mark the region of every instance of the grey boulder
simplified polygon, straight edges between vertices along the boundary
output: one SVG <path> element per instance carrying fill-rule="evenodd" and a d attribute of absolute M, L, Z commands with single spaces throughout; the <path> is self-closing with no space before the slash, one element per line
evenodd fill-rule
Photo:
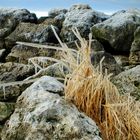
<path fill-rule="evenodd" d="M 31 13 L 28 10 L 24 9 L 10 9 L 6 8 L 8 9 L 1 8 L 0 11 L 0 38 L 4 38 L 10 34 L 15 28 L 19 22 L 23 21 L 24 22 L 31 22 L 35 23 L 37 20 L 36 15 Z"/>
<path fill-rule="evenodd" d="M 94 121 L 89 118 L 82 113 L 80 113 L 74 105 L 68 102 L 61 97 L 57 94 L 56 95 L 56 90 L 53 91 L 53 87 L 49 93 L 48 89 L 50 82 L 59 90 L 59 85 L 61 85 L 60 83 L 53 78 L 44 76 L 46 77 L 41 78 L 38 82 L 41 81 L 44 83 L 43 81 L 48 81 L 46 86 L 39 86 L 35 83 L 24 91 L 20 97 L 18 98 L 17 105 L 15 111 L 10 118 L 10 119 L 6 124 L 1 134 L 2 140 L 7 140 L 24 139 L 28 140 L 32 139 L 36 140 L 40 139 L 41 140 L 96 140 L 101 140 L 100 136 L 99 135 L 99 130 Z"/>
<path fill-rule="evenodd" d="M 129 94 L 133 96 L 138 100 L 140 99 L 140 65 L 139 65 L 135 67 L 134 67 L 123 72 L 122 72 L 118 75 L 112 79 L 114 83 L 118 88 L 121 94 Z"/>
<path fill-rule="evenodd" d="M 48 12 L 48 16 L 54 18 L 57 16 L 66 14 L 68 10 L 66 9 L 52 9 Z"/>
<path fill-rule="evenodd" d="M 7 42 L 14 41 L 14 42 L 19 41 L 30 42 L 37 43 L 52 42 L 54 42 L 52 43 L 57 42 L 57 41 L 52 30 L 50 25 L 40 24 L 36 25 L 38 24 L 28 23 L 20 23 L 16 28 L 6 39 Z M 59 29 L 56 27 L 54 27 L 57 33 L 59 34 Z"/>
<path fill-rule="evenodd" d="M 12 62 L 27 64 L 28 64 L 29 61 L 27 61 L 31 58 L 39 56 L 46 57 L 44 56 L 48 57 L 52 57 L 55 58 L 56 55 L 59 55 L 58 51 L 50 49 L 48 49 L 47 50 L 47 45 L 45 46 L 46 48 L 40 47 L 35 47 L 32 45 L 33 46 L 23 45 L 22 43 L 18 45 L 16 45 L 14 46 L 11 51 L 6 58 L 6 61 L 9 62 L 9 61 Z M 57 47 L 59 46 L 55 46 L 53 47 Z M 39 44 L 37 45 L 39 46 Z M 53 46 L 52 44 L 51 46 Z"/>
<path fill-rule="evenodd" d="M 34 74 L 35 70 L 34 72 L 34 67 L 30 65 L 19 64 L 17 63 L 8 62 L 6 63 L 1 63 L 0 66 L 0 101 L 15 101 L 17 98 L 21 93 L 23 91 L 30 85 L 32 85 L 30 84 L 34 82 L 33 81 L 27 82 L 21 82 L 21 81 L 30 76 Z"/>
<path fill-rule="evenodd" d="M 72 27 L 73 28 L 77 27 L 80 33 L 83 37 L 88 37 L 88 35 L 90 32 L 90 28 L 95 24 L 101 22 L 109 17 L 104 14 L 99 12 L 97 12 L 91 9 L 92 8 L 88 5 L 84 5 L 80 4 L 82 5 L 73 5 L 66 14 L 65 17 L 66 17 L 63 23 L 62 31 L 61 32 L 61 36 L 63 40 L 68 42 L 71 41 L 75 40 L 75 36 L 72 31 Z"/>
<path fill-rule="evenodd" d="M 103 69 L 103 73 L 107 70 L 108 73 L 113 73 L 111 74 L 115 75 L 119 74 L 122 70 L 121 66 L 120 66 L 112 55 L 106 52 L 102 51 L 98 51 L 96 52 L 92 52 L 91 57 L 92 64 L 96 67 L 99 66 L 101 60 L 103 59 L 102 63 L 101 64 L 101 65 Z"/>
<path fill-rule="evenodd" d="M 0 64 L 0 83 L 11 82 L 22 80 L 33 74 L 34 74 L 34 67 L 33 67 L 30 65 L 21 64 L 10 62 L 6 62 L 8 63 L 4 63 Z"/>
<path fill-rule="evenodd" d="M 128 53 L 130 51 L 131 45 L 133 41 L 134 35 L 134 33 L 136 29 L 140 24 L 140 10 L 136 9 L 132 9 L 128 10 L 125 10 L 118 12 L 114 14 L 108 19 L 101 23 L 99 23 L 93 26 L 92 29 L 92 33 L 95 39 L 96 37 L 104 46 L 106 50 L 111 51 L 113 52 L 111 53 L 120 52 L 124 52 Z"/>

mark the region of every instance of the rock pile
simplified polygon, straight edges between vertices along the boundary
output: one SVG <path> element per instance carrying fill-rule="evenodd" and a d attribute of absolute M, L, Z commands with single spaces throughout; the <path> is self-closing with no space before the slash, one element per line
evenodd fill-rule
<path fill-rule="evenodd" d="M 62 51 L 51 49 L 60 47 L 60 46 L 50 26 L 53 25 L 57 33 L 62 40 L 67 43 L 70 48 L 74 49 L 76 48 L 75 41 L 79 43 L 71 29 L 76 27 L 79 31 L 82 37 L 88 38 L 89 33 L 91 32 L 93 37 L 92 44 L 91 61 L 94 66 L 98 66 L 101 59 L 104 57 L 104 60 L 102 64 L 104 72 L 107 68 L 108 73 L 113 73 L 112 81 L 118 88 L 121 93 L 129 93 L 138 100 L 140 99 L 140 9 L 134 9 L 119 11 L 110 16 L 94 10 L 88 5 L 78 4 L 80 5 L 74 5 L 69 9 L 53 9 L 49 12 L 48 16 L 37 19 L 36 15 L 25 9 L 0 9 L 0 139 L 5 140 L 28 139 L 66 140 L 101 140 L 100 132 L 94 121 L 78 111 L 75 106 L 64 99 L 64 92 L 62 78 L 64 78 L 64 74 L 61 69 L 68 74 L 68 70 L 60 65 L 60 63 L 55 59 L 60 58 L 61 52 Z M 49 65 L 53 62 L 45 61 L 44 57 L 50 57 L 54 58 L 55 64 Z M 41 45 L 45 45 L 45 47 L 37 47 L 29 43 L 37 43 Z M 54 78 L 43 75 L 47 75 L 61 78 L 59 81 Z M 22 43 L 16 44 L 17 41 L 25 42 L 28 44 Z M 40 62 L 41 59 L 43 63 Z"/>

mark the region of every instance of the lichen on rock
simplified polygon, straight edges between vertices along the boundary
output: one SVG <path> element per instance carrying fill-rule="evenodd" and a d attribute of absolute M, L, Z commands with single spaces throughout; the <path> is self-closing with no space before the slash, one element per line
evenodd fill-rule
<path fill-rule="evenodd" d="M 26 89 L 18 99 L 17 104 L 15 111 L 10 118 L 10 119 L 6 124 L 3 130 L 1 135 L 3 140 L 20 139 L 32 139 L 36 140 L 40 139 L 55 140 L 55 139 L 60 140 L 85 140 L 83 139 L 101 140 L 101 139 L 99 135 L 99 130 L 94 121 L 89 118 L 82 113 L 80 113 L 74 105 L 68 102 L 61 97 L 56 93 L 54 93 L 59 91 L 61 87 L 61 83 L 56 80 L 55 79 L 50 77 L 44 76 L 38 81 L 33 84 L 33 85 Z M 53 85 L 51 91 L 49 87 L 50 86 Z"/>

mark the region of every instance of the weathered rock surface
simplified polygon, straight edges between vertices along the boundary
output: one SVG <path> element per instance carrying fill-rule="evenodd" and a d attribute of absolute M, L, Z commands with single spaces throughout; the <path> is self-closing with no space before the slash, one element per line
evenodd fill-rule
<path fill-rule="evenodd" d="M 42 77 L 38 82 L 33 84 L 33 85 L 26 89 L 18 99 L 17 103 L 17 107 L 7 123 L 6 123 L 5 127 L 2 132 L 2 140 L 26 139 L 30 139 L 39 140 L 37 139 L 46 140 L 56 140 L 54 139 L 61 140 L 82 140 L 86 139 L 86 140 L 90 139 L 95 140 L 101 140 L 100 136 L 99 135 L 99 131 L 94 121 L 87 117 L 83 114 L 79 112 L 75 106 L 69 103 L 62 98 L 57 94 L 53 94 L 56 92 L 60 90 L 61 88 L 61 84 L 53 78 L 49 77 Z M 49 87 L 53 82 L 53 86 Z M 38 87 L 38 83 L 40 83 L 40 84 Z M 42 81 L 42 85 L 40 82 Z M 44 81 L 48 81 L 47 83 Z M 46 83 L 45 85 L 43 84 Z"/>
<path fill-rule="evenodd" d="M 28 10 L 24 9 L 7 9 L 1 8 L 0 11 L 0 38 L 3 38 L 7 36 L 14 30 L 17 25 L 19 21 L 28 22 L 34 22 L 34 24 L 37 20 L 36 15 L 29 12 Z"/>
<path fill-rule="evenodd" d="M 57 16 L 66 14 L 68 10 L 66 9 L 53 9 L 48 12 L 48 16 L 54 18 Z"/>
<path fill-rule="evenodd" d="M 13 113 L 15 105 L 14 103 L 0 102 L 0 124 L 4 122 L 2 121 L 6 121 L 4 120 L 8 119 L 8 116 L 9 118 L 12 113 Z"/>
<path fill-rule="evenodd" d="M 9 62 L 23 63 L 26 64 L 28 63 L 28 59 L 32 57 L 37 56 L 38 52 L 38 49 L 34 48 L 35 47 L 30 47 L 23 45 L 15 45 L 12 49 L 11 51 L 6 58 L 6 61 Z"/>
<path fill-rule="evenodd" d="M 12 18 L 8 15 L 7 14 L 8 17 L 3 16 L 5 17 L 2 16 L 4 15 L 0 15 L 0 19 L 1 17 L 0 22 L 0 38 L 4 38 L 3 39 L 11 33 L 15 28 L 17 24 L 16 20 Z"/>
<path fill-rule="evenodd" d="M 97 24 L 92 27 L 92 32 L 93 36 L 99 40 L 104 46 L 106 50 L 111 51 L 112 49 L 112 53 L 120 52 L 129 52 L 131 45 L 133 41 L 134 35 L 133 35 L 136 29 L 140 24 L 140 10 L 136 9 L 132 9 L 130 10 L 123 10 L 114 14 L 110 18 L 103 22 Z"/>
<path fill-rule="evenodd" d="M 60 95 L 64 95 L 64 85 L 60 82 L 55 79 L 55 78 L 48 76 L 44 76 L 40 78 L 38 79 L 40 80 L 38 80 L 34 83 L 33 84 L 31 87 L 32 88 L 28 87 L 31 89 L 31 92 L 34 92 L 34 90 L 41 90 L 51 92 L 56 93 Z"/>
<path fill-rule="evenodd" d="M 130 64 L 140 64 L 140 25 L 136 30 L 134 34 L 134 40 L 131 47 L 129 59 Z"/>
<path fill-rule="evenodd" d="M 40 45 L 36 45 L 37 46 L 39 47 L 35 47 L 35 45 L 34 45 L 30 46 L 29 46 L 24 43 L 25 44 L 20 43 L 22 44 L 16 45 L 14 46 L 11 51 L 6 58 L 6 61 L 9 62 L 9 61 L 11 62 L 15 62 L 27 64 L 29 59 L 34 57 L 45 56 L 43 57 L 47 56 L 45 57 L 51 57 L 55 58 L 60 57 L 60 52 L 56 50 L 53 49 L 52 51 L 52 49 L 44 48 Z M 58 47 L 58 45 L 53 46 L 55 45 L 53 44 L 54 45 L 48 44 L 47 43 L 45 47 L 49 46 L 54 47 Z"/>
<path fill-rule="evenodd" d="M 104 51 L 104 47 L 103 46 L 100 42 L 95 39 L 93 39 L 91 43 L 91 51 L 95 52 L 102 51 Z M 91 52 L 91 53 L 92 53 L 93 52 Z"/>
<path fill-rule="evenodd" d="M 18 63 L 6 62 L 8 63 L 4 63 L 0 64 L 0 101 L 15 101 L 20 94 L 30 85 L 32 85 L 30 84 L 34 82 L 33 81 L 27 82 L 19 82 L 20 81 L 21 81 L 30 76 L 34 74 L 35 71 L 33 66 L 29 65 L 19 64 Z M 17 82 L 15 81 L 19 81 Z"/>
<path fill-rule="evenodd" d="M 36 79 L 34 80 L 22 81 L 12 82 L 0 84 L 0 101 L 3 101 L 1 102 L 5 101 L 8 102 L 6 101 L 12 102 L 10 101 L 15 102 L 16 102 L 16 100 L 21 93 L 34 82 L 36 81 Z"/>
<path fill-rule="evenodd" d="M 63 66 L 61 65 L 63 64 L 58 63 L 54 63 L 56 64 L 53 64 L 49 66 L 44 69 L 40 70 L 39 72 L 34 75 L 27 78 L 27 80 L 29 80 L 39 78 L 43 76 L 48 76 L 62 78 L 60 79 L 59 80 L 63 79 L 63 83 L 64 81 L 64 79 L 66 75 L 67 74 L 70 72 Z"/>
<path fill-rule="evenodd" d="M 37 43 L 52 42 L 54 43 L 57 42 L 53 32 L 50 25 L 40 24 L 36 25 L 38 24 L 28 23 L 20 23 L 16 28 L 6 39 L 6 41 L 13 41 L 17 42 L 15 41 L 31 42 Z M 56 31 L 59 35 L 59 30 L 56 26 L 55 29 Z"/>
<path fill-rule="evenodd" d="M 34 67 L 30 66 L 32 65 L 17 64 L 19 63 L 6 62 L 8 63 L 4 63 L 0 64 L 0 83 L 10 82 L 23 80 L 29 76 L 32 76 L 30 75 L 34 74 Z"/>
<path fill-rule="evenodd" d="M 35 23 L 37 20 L 37 18 L 35 14 L 34 13 L 30 13 L 27 9 L 16 9 L 8 8 L 10 9 L 6 8 L 1 8 L 0 11 L 0 16 L 5 17 L 10 16 L 8 17 L 13 17 L 15 19 L 19 21 L 27 22 L 31 22 Z"/>
<path fill-rule="evenodd" d="M 102 21 L 108 18 L 107 17 L 105 14 L 97 12 L 92 10 L 90 6 L 86 5 L 73 5 L 66 14 L 65 17 L 66 17 L 63 23 L 62 31 L 61 32 L 61 36 L 64 41 L 71 41 L 75 40 L 75 36 L 72 31 L 72 27 L 73 28 L 77 27 L 79 31 L 83 37 L 87 37 L 90 31 L 90 29 L 93 25 Z"/>
<path fill-rule="evenodd" d="M 124 93 L 128 94 L 127 93 L 135 97 L 137 98 L 135 99 L 140 99 L 140 65 L 139 65 L 135 67 L 125 71 L 121 73 L 114 78 L 113 77 L 113 81 L 118 88 L 120 92 L 120 93 L 124 94 Z"/>
<path fill-rule="evenodd" d="M 65 18 L 65 16 L 63 15 L 59 15 L 54 18 L 50 17 L 46 18 L 42 23 L 41 21 L 41 24 L 50 25 L 52 25 L 56 27 L 60 30 L 61 30 L 63 22 Z"/>
<path fill-rule="evenodd" d="M 61 30 L 63 23 L 64 19 L 65 21 L 66 14 L 68 10 L 66 9 L 53 9 L 48 12 L 48 16 L 50 17 L 53 22 L 52 26 L 53 25 L 57 27 Z M 45 24 L 47 20 L 47 22 L 50 21 L 50 19 L 46 19 L 45 22 Z"/>
<path fill-rule="evenodd" d="M 104 58 L 103 62 L 102 63 L 103 72 L 105 72 L 105 68 L 108 72 L 109 73 L 113 73 L 114 75 L 118 74 L 123 70 L 121 68 L 112 55 L 103 51 L 96 51 L 98 52 L 93 52 L 91 56 L 91 59 L 92 63 L 95 67 L 98 66 L 99 66 L 101 60 Z"/>
<path fill-rule="evenodd" d="M 129 64 L 129 56 L 127 55 L 115 55 L 113 56 L 118 64 L 123 67 L 124 66 L 128 66 Z"/>
<path fill-rule="evenodd" d="M 41 43 L 54 48 L 54 44 L 49 46 L 46 42 L 58 43 L 53 33 L 50 25 L 53 25 L 61 39 L 66 42 L 70 48 L 76 49 L 75 40 L 76 38 L 70 29 L 77 27 L 83 37 L 87 38 L 91 29 L 94 39 L 92 40 L 91 53 L 91 58 L 93 66 L 99 66 L 100 61 L 104 57 L 102 64 L 103 72 L 107 69 L 108 73 L 112 73 L 117 76 L 112 78 L 113 83 L 117 86 L 121 94 L 128 93 L 133 96 L 138 100 L 140 99 L 140 20 L 140 10 L 136 9 L 125 10 L 115 13 L 110 17 L 102 13 L 92 10 L 90 6 L 86 5 L 74 5 L 69 10 L 63 9 L 54 9 L 50 11 L 48 17 L 45 17 L 37 21 L 36 16 L 25 9 L 15 10 L 17 9 L 0 9 L 0 135 L 0 139 L 5 140 L 47 140 L 101 140 L 99 130 L 94 121 L 78 111 L 76 107 L 71 103 L 65 100 L 64 99 L 64 85 L 60 81 L 64 82 L 63 79 L 68 72 L 68 70 L 59 63 L 52 64 L 45 56 L 56 58 L 60 58 L 60 51 L 38 47 L 36 46 L 29 47 L 30 45 L 20 43 L 16 46 L 16 41 L 36 43 Z M 53 77 L 61 77 L 58 81 Z M 16 100 L 17 102 L 15 112 L 14 110 Z M 32 63 L 35 62 L 39 67 Z M 1 63 L 6 61 L 6 63 Z M 135 67 L 134 65 L 139 65 Z"/>

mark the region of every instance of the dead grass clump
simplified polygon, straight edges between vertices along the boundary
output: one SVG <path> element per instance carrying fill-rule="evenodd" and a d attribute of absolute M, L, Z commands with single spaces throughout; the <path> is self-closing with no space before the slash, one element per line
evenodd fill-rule
<path fill-rule="evenodd" d="M 82 38 L 77 30 L 78 29 L 73 30 L 74 34 L 76 35 L 80 42 L 80 47 L 76 42 L 77 50 L 69 49 L 66 44 L 62 43 L 55 31 L 53 27 L 52 28 L 62 48 L 58 47 L 50 47 L 51 49 L 62 50 L 62 60 L 57 60 L 52 58 L 46 57 L 45 59 L 58 62 L 63 65 L 68 69 L 69 73 L 65 79 L 65 95 L 66 99 L 72 101 L 76 105 L 78 109 L 84 112 L 95 121 L 100 129 L 103 139 L 108 140 L 140 140 L 140 102 L 135 100 L 134 98 L 127 94 L 123 95 L 120 95 L 116 87 L 110 81 L 110 74 L 105 73 L 104 75 L 102 72 L 102 64 L 103 58 L 101 61 L 98 68 L 94 68 L 91 62 L 90 56 L 91 50 L 90 51 L 92 35 L 89 35 L 89 42 Z M 33 46 L 35 44 L 29 44 L 29 46 Z M 37 46 L 35 47 L 47 47 L 45 46 Z M 37 66 L 39 65 L 34 65 Z"/>
<path fill-rule="evenodd" d="M 116 87 L 109 81 L 110 75 L 106 74 L 102 74 L 102 66 L 101 64 L 103 60 L 102 59 L 99 68 L 95 69 L 91 63 L 90 54 L 91 34 L 88 42 L 80 36 L 79 32 L 76 29 L 73 31 L 81 43 L 80 48 L 77 44 L 78 51 L 75 53 L 68 49 L 68 47 L 59 40 L 60 44 L 65 50 L 63 55 L 63 59 L 62 59 L 69 68 L 71 72 L 70 74 L 66 76 L 65 85 L 65 95 L 66 99 L 71 100 L 78 108 L 80 110 L 84 112 L 96 122 L 100 129 L 103 139 L 108 140 L 140 140 L 140 103 L 128 95 L 120 95 Z"/>

